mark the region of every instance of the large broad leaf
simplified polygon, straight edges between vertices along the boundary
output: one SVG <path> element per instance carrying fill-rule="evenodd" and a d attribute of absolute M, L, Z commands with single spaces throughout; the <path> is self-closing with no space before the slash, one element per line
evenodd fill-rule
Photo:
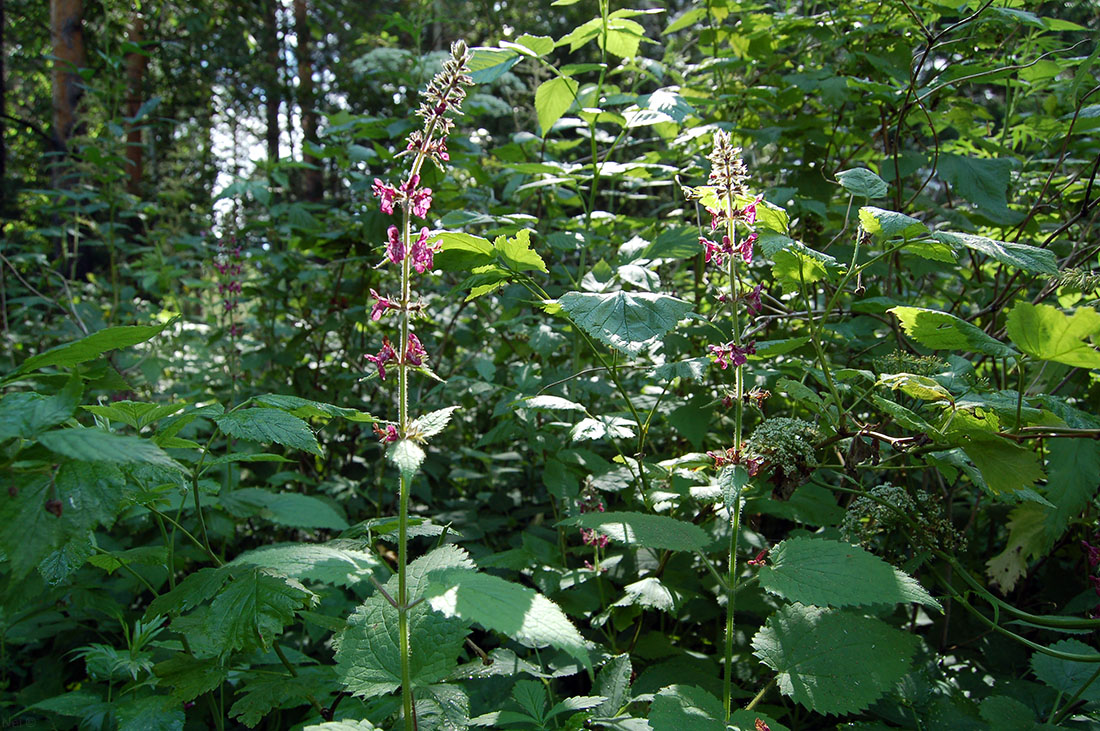
<path fill-rule="evenodd" d="M 522 272 L 529 271 L 540 271 L 547 274 L 546 265 L 540 255 L 531 248 L 530 238 L 532 231 L 528 229 L 521 229 L 512 239 L 501 235 L 494 240 L 494 249 L 502 261 L 514 270 Z"/>
<path fill-rule="evenodd" d="M 465 271 L 489 264 L 493 261 L 494 248 L 491 242 L 483 238 L 469 234 L 452 232 L 441 232 L 432 238 L 430 243 L 440 243 L 440 251 L 435 257 L 434 262 L 439 268 L 445 271 Z"/>
<path fill-rule="evenodd" d="M 810 605 L 838 607 L 915 602 L 936 609 L 941 607 L 916 580 L 859 547 L 832 540 L 802 536 L 785 540 L 772 549 L 769 555 L 769 564 L 761 568 L 758 573 L 760 584 L 768 591 L 790 601 Z"/>
<path fill-rule="evenodd" d="M 906 333 L 923 346 L 937 350 L 948 350 L 971 351 L 999 357 L 1012 357 L 1018 355 L 1017 351 L 991 337 L 977 327 L 951 314 L 923 308 L 898 306 L 887 310 L 898 317 Z"/>
<path fill-rule="evenodd" d="M 296 579 L 322 582 L 335 585 L 350 586 L 366 580 L 374 573 L 382 569 L 383 563 L 375 554 L 353 548 L 340 542 L 332 542 L 327 544 L 286 544 L 266 546 L 249 551 L 237 557 L 230 565 L 248 565 L 266 568 Z"/>
<path fill-rule="evenodd" d="M 579 86 L 578 82 L 568 77 L 556 77 L 541 83 L 537 88 L 535 94 L 535 106 L 539 124 L 544 138 L 554 123 L 565 113 L 574 102 Z"/>
<path fill-rule="evenodd" d="M 1049 478 L 1044 496 L 1056 507 L 1045 507 L 1047 514 L 1045 528 L 1051 542 L 1061 537 L 1071 520 L 1083 511 L 1100 489 L 1100 443 L 1090 439 L 1054 439 L 1047 441 Z"/>
<path fill-rule="evenodd" d="M 299 668 L 294 678 L 263 671 L 247 674 L 242 688 L 238 688 L 238 698 L 229 710 L 229 716 L 252 728 L 258 725 L 263 718 L 276 709 L 310 705 L 310 697 L 317 698 L 324 697 L 330 692 L 335 680 L 333 669 L 328 666 L 306 666 Z"/>
<path fill-rule="evenodd" d="M 1010 338 L 1024 352 L 1036 358 L 1053 361 L 1083 368 L 1100 368 L 1100 353 L 1085 340 L 1100 335 L 1100 313 L 1089 307 L 1078 308 L 1071 316 L 1067 316 L 1054 306 L 1043 304 L 1035 305 L 1025 302 L 1018 302 L 1009 313 L 1006 324 L 1006 330 Z"/>
<path fill-rule="evenodd" d="M 429 583 L 424 592 L 432 608 L 448 617 L 456 617 L 506 635 L 526 646 L 533 647 L 551 646 L 563 651 L 578 660 L 586 669 L 591 669 L 590 659 L 582 637 L 559 607 L 544 596 L 526 587 L 509 582 L 499 577 L 465 569 L 446 569 L 429 574 Z"/>
<path fill-rule="evenodd" d="M 725 715 L 721 701 L 700 687 L 685 685 L 672 685 L 661 689 L 653 698 L 649 715 L 649 726 L 654 729 L 690 729 L 694 731 L 723 731 L 727 728 L 723 719 Z"/>
<path fill-rule="evenodd" d="M 150 604 L 145 613 L 146 619 L 161 615 L 177 616 L 200 605 L 216 594 L 231 576 L 230 571 L 225 568 L 215 568 L 205 567 L 188 574 L 174 589 L 155 598 Z"/>
<path fill-rule="evenodd" d="M 255 515 L 283 525 L 301 528 L 324 528 L 336 530 L 343 530 L 349 527 L 345 518 L 336 506 L 317 497 L 289 492 L 275 492 L 260 488 L 241 488 L 222 495 L 218 498 L 224 508 L 240 517 Z"/>
<path fill-rule="evenodd" d="M 321 456 L 321 451 L 316 438 L 305 421 L 277 408 L 251 408 L 229 412 L 214 419 L 222 433 L 249 441 L 264 443 L 275 443 L 309 452 Z"/>
<path fill-rule="evenodd" d="M 756 656 L 778 674 L 778 684 L 782 693 L 815 712 L 827 714 L 843 714 L 861 711 L 888 691 L 908 672 L 912 656 L 919 643 L 918 638 L 893 628 L 880 620 L 847 612 L 795 604 L 781 609 L 771 615 L 752 641 Z"/>
<path fill-rule="evenodd" d="M 690 303 L 670 296 L 650 293 L 630 293 L 620 291 L 608 293 L 593 293 L 571 292 L 564 294 L 559 300 L 560 305 L 575 323 L 590 335 L 613 348 L 635 355 L 661 338 L 676 326 L 678 322 L 693 309 Z"/>
<path fill-rule="evenodd" d="M 881 198 L 886 196 L 888 189 L 886 182 L 873 172 L 865 168 L 856 168 L 838 172 L 836 176 L 837 180 L 847 192 L 855 196 L 860 196 L 870 198 Z"/>
<path fill-rule="evenodd" d="M 94 359 L 106 351 L 131 346 L 151 339 L 164 330 L 171 322 L 159 325 L 145 326 L 120 326 L 107 328 L 70 343 L 58 346 L 27 359 L 20 367 L 5 380 L 45 367 L 52 366 L 68 367 Z"/>
<path fill-rule="evenodd" d="M 620 654 L 610 659 L 598 673 L 596 679 L 596 693 L 605 699 L 596 710 L 598 714 L 605 717 L 615 716 L 630 700 L 629 692 L 633 670 L 629 654 Z"/>
<path fill-rule="evenodd" d="M 1044 683 L 1065 696 L 1074 696 L 1088 681 L 1092 680 L 1090 685 L 1079 695 L 1082 700 L 1095 702 L 1100 701 L 1100 681 L 1092 677 L 1098 666 L 1094 663 L 1072 662 L 1037 652 L 1032 655 L 1031 666 L 1036 677 Z M 1052 645 L 1051 649 L 1063 652 L 1088 656 L 1096 654 L 1096 650 L 1083 642 L 1073 639 L 1063 639 Z"/>
<path fill-rule="evenodd" d="M 71 459 L 89 462 L 105 462 L 121 464 L 146 463 L 177 469 L 183 469 L 153 442 L 136 436 L 120 435 L 93 428 L 77 427 L 46 432 L 39 437 L 39 442 L 51 451 Z"/>
<path fill-rule="evenodd" d="M 973 158 L 950 154 L 941 154 L 938 160 L 937 171 L 941 178 L 951 186 L 955 194 L 974 204 L 978 212 L 994 223 L 1013 225 L 1020 221 L 1024 214 L 1008 208 L 1007 195 L 1011 173 L 1018 164 L 1014 158 Z"/>
<path fill-rule="evenodd" d="M 1008 522 L 1009 536 L 1005 549 L 999 554 L 986 562 L 987 576 L 1006 594 L 1011 591 L 1020 578 L 1026 575 L 1028 562 L 1046 554 L 1049 549 L 1049 544 L 1045 528 L 1045 515 L 1042 504 L 1027 502 L 1017 507 L 1010 513 Z"/>
<path fill-rule="evenodd" d="M 60 392 L 49 396 L 31 392 L 20 392 L 10 393 L 0 396 L 0 441 L 13 437 L 32 438 L 49 428 L 65 422 L 75 411 L 83 393 L 83 384 L 79 376 L 74 375 Z"/>
<path fill-rule="evenodd" d="M 251 398 L 253 402 L 284 410 L 299 418 L 320 417 L 341 417 L 353 422 L 370 423 L 378 421 L 369 414 L 352 408 L 344 407 L 286 394 L 265 394 Z"/>
<path fill-rule="evenodd" d="M 665 516 L 631 512 L 590 512 L 561 521 L 558 526 L 573 526 L 596 531 L 620 542 L 647 548 L 690 551 L 703 550 L 710 542 L 710 538 L 703 529 L 692 523 Z"/>
<path fill-rule="evenodd" d="M 933 239 L 957 248 L 965 247 L 988 256 L 1001 263 L 1034 273 L 1058 274 L 1057 259 L 1052 251 L 1022 244 L 1000 241 L 981 236 L 962 233 L 938 231 L 932 234 Z"/>
<path fill-rule="evenodd" d="M 121 700 L 115 704 L 113 710 L 118 722 L 117 731 L 183 731 L 185 715 L 178 702 L 171 698 L 159 694 L 137 698 L 131 697 L 126 700 Z"/>
<path fill-rule="evenodd" d="M 341 635 L 336 657 L 338 675 L 346 688 L 356 696 L 370 697 L 391 692 L 401 686 L 401 658 L 399 646 L 398 611 L 380 592 L 375 592 L 348 619 L 347 627 Z M 411 674 L 413 686 L 424 686 L 445 678 L 453 668 L 469 631 L 465 622 L 444 616 L 434 611 L 424 602 L 408 610 Z"/>
<path fill-rule="evenodd" d="M 928 232 L 927 226 L 919 220 L 898 212 L 867 206 L 859 209 L 859 222 L 867 232 L 882 239 L 905 238 L 910 238 L 924 234 Z"/>
<path fill-rule="evenodd" d="M 798 292 L 804 286 L 808 286 L 826 277 L 830 268 L 835 268 L 840 266 L 834 257 L 815 250 L 783 234 L 770 231 L 761 231 L 758 244 L 762 252 L 773 261 L 772 273 L 785 292 Z"/>
<path fill-rule="evenodd" d="M 188 653 L 177 653 L 167 660 L 159 663 L 154 668 L 154 673 L 161 681 L 161 685 L 166 684 L 172 687 L 172 696 L 182 702 L 186 702 L 215 689 L 228 677 L 229 669 L 213 659 L 197 659 Z"/>
<path fill-rule="evenodd" d="M 309 607 L 317 597 L 297 581 L 274 575 L 263 569 L 253 568 L 234 578 L 211 603 L 206 627 L 224 655 L 234 650 L 261 647 L 267 651 L 286 625 L 294 621 L 296 610 Z"/>
<path fill-rule="evenodd" d="M 403 478 L 407 481 L 411 480 L 426 457 L 424 450 L 410 439 L 402 439 L 394 444 L 388 451 L 388 458 L 399 470 Z"/>
<path fill-rule="evenodd" d="M 964 451 L 981 473 L 986 485 L 995 495 L 1008 494 L 1029 488 L 1044 477 L 1040 461 L 1035 452 L 998 437 L 976 432 L 971 432 L 966 435 L 966 441 L 961 445 Z"/>

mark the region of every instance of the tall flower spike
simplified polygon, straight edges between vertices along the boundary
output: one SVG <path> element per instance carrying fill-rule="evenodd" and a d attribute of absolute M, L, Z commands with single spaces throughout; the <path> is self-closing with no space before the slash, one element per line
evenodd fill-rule
<path fill-rule="evenodd" d="M 732 145 L 729 132 L 719 130 L 715 132 L 713 150 L 706 158 L 711 162 L 712 168 L 708 180 L 709 184 L 714 186 L 719 199 L 723 200 L 728 196 L 747 195 L 747 189 L 745 183 L 748 178 L 748 171 L 741 157 L 741 148 Z"/>
<path fill-rule="evenodd" d="M 466 96 L 466 88 L 473 85 L 473 81 L 469 74 L 469 62 L 472 56 L 464 41 L 455 41 L 451 47 L 451 57 L 444 62 L 442 70 L 429 83 L 423 95 L 417 114 L 424 119 L 425 130 L 433 128 L 442 138 L 448 134 L 453 124 L 445 115 L 449 109 L 456 111 Z"/>

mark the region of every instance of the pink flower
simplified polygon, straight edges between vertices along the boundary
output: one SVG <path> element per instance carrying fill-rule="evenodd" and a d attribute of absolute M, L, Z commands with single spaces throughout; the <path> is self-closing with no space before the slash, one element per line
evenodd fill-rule
<path fill-rule="evenodd" d="M 405 257 L 405 248 L 400 236 L 400 232 L 397 227 L 391 225 L 388 229 L 388 239 L 386 247 L 386 254 L 390 261 L 395 264 L 401 263 Z"/>
<path fill-rule="evenodd" d="M 740 245 L 740 252 L 744 261 L 747 263 L 751 263 L 753 256 L 753 246 L 758 237 L 757 232 L 752 232 Z"/>
<path fill-rule="evenodd" d="M 738 366 L 744 365 L 747 361 L 747 355 L 751 354 L 755 354 L 755 341 L 751 341 L 742 346 L 738 346 L 732 341 L 725 344 L 708 346 L 709 349 L 716 358 L 716 361 L 722 369 L 726 369 L 729 365 Z"/>
<path fill-rule="evenodd" d="M 389 214 L 393 214 L 396 197 L 398 192 L 393 186 L 383 182 L 380 178 L 375 178 L 372 187 L 372 192 L 374 196 L 381 199 L 380 206 L 382 212 Z"/>
<path fill-rule="evenodd" d="M 426 217 L 432 203 L 432 189 L 424 187 L 413 191 L 410 195 L 409 199 L 411 203 L 413 215 L 422 218 Z"/>
<path fill-rule="evenodd" d="M 422 227 L 420 231 L 418 239 L 412 245 L 410 254 L 412 261 L 412 265 L 418 273 L 422 273 L 432 268 L 434 263 L 433 257 L 436 249 L 428 245 L 427 242 L 429 231 L 426 227 Z"/>
<path fill-rule="evenodd" d="M 1098 564 L 1100 564 L 1100 548 L 1092 545 L 1083 539 L 1081 543 L 1085 551 L 1090 570 L 1095 569 Z"/>
<path fill-rule="evenodd" d="M 380 428 L 377 424 L 373 424 L 372 427 L 374 432 L 378 437 L 380 442 L 385 443 L 394 442 L 398 441 L 399 437 L 396 427 L 392 424 L 388 424 L 385 429 Z"/>
<path fill-rule="evenodd" d="M 372 288 L 370 292 L 376 301 L 372 308 L 370 317 L 372 321 L 378 321 L 387 310 L 393 308 L 395 309 L 399 306 L 390 300 L 382 296 Z"/>
<path fill-rule="evenodd" d="M 416 366 L 420 366 L 427 357 L 427 354 L 417 336 L 413 333 L 409 333 L 408 338 L 408 342 L 405 353 L 405 363 Z"/>
<path fill-rule="evenodd" d="M 378 370 L 380 379 L 385 381 L 385 364 L 391 361 L 395 361 L 397 356 L 388 339 L 384 337 L 382 347 L 377 355 L 364 355 L 365 359 L 375 364 Z"/>
<path fill-rule="evenodd" d="M 746 308 L 750 314 L 755 316 L 762 311 L 762 302 L 761 300 L 762 284 L 758 284 L 755 288 L 743 296 L 745 302 Z"/>

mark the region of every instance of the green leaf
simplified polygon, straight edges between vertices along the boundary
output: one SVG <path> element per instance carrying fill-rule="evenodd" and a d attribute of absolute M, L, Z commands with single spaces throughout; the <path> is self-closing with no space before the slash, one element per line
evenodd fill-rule
<path fill-rule="evenodd" d="M 1067 696 L 1072 696 L 1088 682 L 1097 669 L 1097 663 L 1085 663 L 1068 661 L 1035 651 L 1031 658 L 1031 668 L 1036 677 L 1051 688 Z M 1051 645 L 1051 649 L 1063 652 L 1088 656 L 1097 654 L 1093 647 L 1075 639 L 1063 639 Z M 1100 701 L 1100 682 L 1093 680 L 1080 696 L 1082 700 L 1093 702 Z"/>
<path fill-rule="evenodd" d="M 1037 727 L 1035 714 L 1030 708 L 1016 699 L 1005 696 L 991 696 L 982 700 L 980 707 L 981 717 L 999 731 L 1036 731 Z"/>
<path fill-rule="evenodd" d="M 372 423 L 378 421 L 368 413 L 351 408 L 338 406 L 327 403 L 285 394 L 276 394 L 270 393 L 251 398 L 253 402 L 280 409 L 288 412 L 295 416 L 303 419 L 311 417 L 341 417 L 353 422 L 364 423 Z"/>
<path fill-rule="evenodd" d="M 849 194 L 873 199 L 885 197 L 888 191 L 887 183 L 873 172 L 865 168 L 856 168 L 838 172 L 836 176 L 837 180 Z"/>
<path fill-rule="evenodd" d="M 454 412 L 461 407 L 454 406 L 434 411 L 417 418 L 411 423 L 409 431 L 419 441 L 424 441 L 442 432 L 451 419 Z"/>
<path fill-rule="evenodd" d="M 1011 591 L 1020 578 L 1026 575 L 1028 562 L 1045 554 L 1049 549 L 1049 543 L 1045 528 L 1045 517 L 1044 506 L 1033 502 L 1027 502 L 1013 509 L 1009 516 L 1008 526 L 1009 536 L 1004 550 L 986 562 L 986 572 L 992 582 L 1006 594 Z"/>
<path fill-rule="evenodd" d="M 432 608 L 448 617 L 457 617 L 470 622 L 474 622 L 489 630 L 500 632 L 529 647 L 551 646 L 563 651 L 579 661 L 586 668 L 591 670 L 591 663 L 582 637 L 559 607 L 542 595 L 530 589 L 491 575 L 464 569 L 445 569 L 430 573 L 429 583 L 424 592 Z"/>
<path fill-rule="evenodd" d="M 325 528 L 335 530 L 342 530 L 348 528 L 348 523 L 340 511 L 332 504 L 317 497 L 289 492 L 274 492 L 260 488 L 240 488 L 219 496 L 219 500 L 225 509 L 241 517 L 256 515 L 282 525 L 303 528 Z"/>
<path fill-rule="evenodd" d="M 297 581 L 274 575 L 263 569 L 251 568 L 235 578 L 224 587 L 210 605 L 210 613 L 206 623 L 208 630 L 220 649 L 223 656 L 232 651 L 260 647 L 267 651 L 286 625 L 294 621 L 296 610 L 310 607 L 317 597 Z"/>
<path fill-rule="evenodd" d="M 169 685 L 172 689 L 172 695 L 181 702 L 187 702 L 215 689 L 228 678 L 229 669 L 212 659 L 197 659 L 188 653 L 177 653 L 165 661 L 158 663 L 154 668 L 154 673 L 160 680 L 160 685 Z"/>
<path fill-rule="evenodd" d="M 39 473 L 35 474 L 14 475 L 10 478 L 9 489 L 0 491 L 0 547 L 6 555 L 14 579 L 20 579 L 32 570 L 53 551 L 62 547 L 68 541 L 81 532 L 70 511 L 63 512 L 60 518 L 46 510 L 46 502 L 50 497 L 51 480 L 48 474 Z"/>
<path fill-rule="evenodd" d="M 515 51 L 496 48 L 477 47 L 472 49 L 472 57 L 469 63 L 470 74 L 475 84 L 488 84 L 494 81 L 508 71 L 520 61 L 522 57 Z"/>
<path fill-rule="evenodd" d="M 557 525 L 577 527 L 594 530 L 616 541 L 648 548 L 671 550 L 693 551 L 702 550 L 710 544 L 710 538 L 702 528 L 692 523 L 665 516 L 631 512 L 590 512 L 560 521 Z"/>
<path fill-rule="evenodd" d="M 33 438 L 50 427 L 63 423 L 71 417 L 77 408 L 83 392 L 83 383 L 79 376 L 75 375 L 68 381 L 63 389 L 56 394 L 48 396 L 32 392 L 23 392 L 11 393 L 0 396 L 0 441 L 14 437 Z"/>
<path fill-rule="evenodd" d="M 127 401 L 119 401 L 104 405 L 85 405 L 81 408 L 103 418 L 120 422 L 139 430 L 160 419 L 173 414 L 184 408 L 187 404 L 179 403 L 158 404 Z"/>
<path fill-rule="evenodd" d="M 900 390 L 907 395 L 921 400 L 937 402 L 942 400 L 953 404 L 954 400 L 949 391 L 933 379 L 927 376 L 923 376 L 905 373 L 885 374 L 881 376 L 876 385 L 882 385 L 894 390 Z"/>
<path fill-rule="evenodd" d="M 575 323 L 587 333 L 610 347 L 635 355 L 656 342 L 676 326 L 679 321 L 692 311 L 692 305 L 685 301 L 664 295 L 639 292 L 629 293 L 620 291 L 607 293 L 568 292 L 559 299 L 560 305 Z"/>
<path fill-rule="evenodd" d="M 1051 543 L 1060 538 L 1072 520 L 1084 510 L 1100 488 L 1100 443 L 1090 439 L 1053 439 L 1047 441 L 1049 478 L 1044 496 L 1056 507 L 1046 509 L 1045 531 Z"/>
<path fill-rule="evenodd" d="M 988 488 L 995 495 L 1011 494 L 1031 487 L 1045 476 L 1038 455 L 1033 451 L 997 437 L 970 431 L 966 436 L 966 440 L 961 446 L 964 451 L 981 473 Z"/>
<path fill-rule="evenodd" d="M 661 365 L 654 369 L 654 376 L 664 381 L 670 381 L 675 378 L 701 380 L 712 363 L 709 357 L 700 357 L 666 363 Z"/>
<path fill-rule="evenodd" d="M 629 654 L 620 654 L 610 659 L 598 673 L 596 679 L 596 693 L 606 699 L 597 708 L 597 713 L 602 716 L 607 717 L 615 716 L 630 700 L 630 688 L 633 669 Z"/>
<path fill-rule="evenodd" d="M 306 422 L 284 411 L 274 408 L 250 408 L 230 412 L 214 418 L 215 423 L 224 434 L 249 441 L 264 443 L 274 443 L 312 453 L 321 456 L 321 450 L 316 438 Z"/>
<path fill-rule="evenodd" d="M 843 611 L 794 604 L 780 609 L 771 615 L 752 641 L 755 654 L 766 665 L 778 673 L 778 684 L 782 693 L 814 712 L 826 714 L 843 714 L 861 711 L 892 688 L 909 670 L 911 659 L 919 643 L 918 638 L 893 628 L 880 620 Z"/>
<path fill-rule="evenodd" d="M 994 223 L 1012 225 L 1023 219 L 1024 213 L 1008 209 L 1007 196 L 1011 173 L 1019 164 L 1014 158 L 975 158 L 949 154 L 940 154 L 936 171 L 942 179 L 951 186 L 954 193 L 975 205 L 979 213 Z"/>
<path fill-rule="evenodd" d="M 933 239 L 957 248 L 965 247 L 990 257 L 996 261 L 1029 272 L 1054 275 L 1058 273 L 1057 259 L 1052 251 L 1022 244 L 1000 241 L 981 236 L 952 232 L 938 231 L 932 234 Z"/>
<path fill-rule="evenodd" d="M 110 350 L 131 346 L 148 340 L 159 334 L 175 320 L 158 325 L 146 326 L 124 326 L 110 327 L 91 334 L 73 342 L 57 346 L 24 361 L 19 368 L 3 380 L 11 380 L 20 375 L 49 366 L 70 367 L 93 359 Z"/>
<path fill-rule="evenodd" d="M 537 88 L 535 94 L 535 105 L 539 124 L 543 138 L 547 135 L 552 126 L 572 105 L 576 97 L 579 86 L 578 82 L 568 77 L 561 76 L 552 78 L 541 83 Z"/>
<path fill-rule="evenodd" d="M 869 206 L 859 208 L 859 222 L 867 232 L 881 239 L 911 238 L 928 233 L 928 227 L 919 220 L 901 213 Z"/>
<path fill-rule="evenodd" d="M 712 695 L 699 687 L 686 685 L 672 685 L 661 689 L 653 698 L 648 719 L 650 727 L 654 729 L 690 729 L 694 731 L 724 731 L 726 727 L 722 703 Z"/>
<path fill-rule="evenodd" d="M 396 466 L 406 481 L 412 480 L 426 456 L 425 451 L 410 439 L 402 439 L 395 443 L 388 451 L 387 455 L 390 461 Z"/>
<path fill-rule="evenodd" d="M 525 47 L 530 50 L 537 56 L 544 56 L 552 52 L 555 46 L 553 38 L 546 36 L 536 36 L 525 33 L 517 38 L 515 42 L 520 45 Z"/>
<path fill-rule="evenodd" d="M 348 617 L 347 626 L 340 638 L 336 654 L 337 672 L 343 685 L 355 695 L 367 698 L 391 692 L 401 686 L 401 658 L 399 646 L 398 611 L 380 592 L 375 592 Z M 452 671 L 469 630 L 465 622 L 436 613 L 425 603 L 419 603 L 408 611 L 411 675 L 413 687 L 421 687 L 444 679 Z M 390 595 L 397 599 L 396 592 Z"/>
<path fill-rule="evenodd" d="M 39 442 L 51 451 L 69 458 L 86 462 L 105 462 L 121 464 L 146 463 L 182 470 L 181 466 L 152 441 L 134 436 L 113 434 L 96 428 L 77 427 L 46 432 L 39 437 Z"/>
<path fill-rule="evenodd" d="M 899 307 L 889 309 L 900 321 L 906 333 L 923 346 L 936 350 L 950 350 L 971 351 L 999 357 L 1013 357 L 1019 354 L 1014 349 L 992 338 L 976 326 L 948 313 L 917 307 Z"/>
<path fill-rule="evenodd" d="M 493 260 L 494 250 L 493 244 L 483 238 L 465 233 L 441 232 L 432 238 L 429 243 L 440 243 L 440 251 L 435 255 L 434 264 L 444 271 L 467 271 L 479 266 L 491 264 Z"/>
<path fill-rule="evenodd" d="M 768 564 L 760 568 L 758 575 L 761 586 L 771 593 L 790 601 L 808 605 L 842 607 L 913 602 L 938 610 L 940 606 L 916 580 L 860 547 L 822 538 L 802 536 L 785 540 L 770 550 Z"/>
<path fill-rule="evenodd" d="M 615 602 L 612 606 L 639 606 L 669 612 L 673 611 L 680 598 L 677 592 L 671 590 L 657 578 L 650 576 L 624 586 L 624 596 Z"/>
<path fill-rule="evenodd" d="M 183 731 L 185 719 L 185 715 L 178 702 L 170 697 L 155 695 L 121 701 L 115 704 L 114 711 L 118 722 L 117 731 Z"/>
<path fill-rule="evenodd" d="M 368 579 L 371 575 L 384 570 L 384 564 L 375 554 L 355 549 L 351 542 L 335 541 L 325 544 L 282 544 L 266 546 L 249 551 L 235 558 L 230 565 L 249 565 L 265 568 L 298 580 L 315 581 L 349 587 Z"/>
<path fill-rule="evenodd" d="M 580 404 L 561 397 L 548 395 L 540 395 L 527 398 L 516 403 L 524 408 L 555 410 L 573 410 L 582 412 L 586 411 L 585 407 Z"/>
<path fill-rule="evenodd" d="M 1025 302 L 1018 302 L 1009 313 L 1006 322 L 1006 330 L 1009 337 L 1022 351 L 1033 357 L 1083 368 L 1100 368 L 1100 353 L 1086 339 L 1100 335 L 1100 313 L 1090 307 L 1079 307 L 1071 316 L 1067 316 L 1054 306 L 1043 304 L 1036 305 Z"/>
<path fill-rule="evenodd" d="M 231 576 L 227 569 L 206 567 L 197 570 L 189 574 L 173 589 L 155 598 L 147 608 L 144 616 L 148 619 L 160 615 L 177 616 L 202 604 L 215 595 Z"/>
<path fill-rule="evenodd" d="M 772 274 L 780 283 L 785 292 L 798 292 L 803 284 L 807 286 L 826 277 L 830 268 L 839 266 L 834 258 L 812 249 L 785 235 L 772 232 L 762 232 L 758 241 L 761 251 L 773 260 Z"/>
<path fill-rule="evenodd" d="M 532 231 L 528 229 L 521 229 L 513 239 L 502 236 L 497 237 L 494 242 L 494 248 L 505 263 L 514 270 L 522 272 L 535 270 L 547 273 L 546 265 L 540 255 L 531 249 L 530 238 Z"/>
<path fill-rule="evenodd" d="M 288 677 L 281 673 L 273 675 L 269 673 L 246 675 L 247 679 L 238 691 L 239 695 L 227 714 L 251 728 L 259 724 L 262 719 L 274 710 L 310 705 L 309 697 L 319 698 L 327 695 L 335 681 L 331 667 L 306 666 L 298 668 L 296 677 Z"/>

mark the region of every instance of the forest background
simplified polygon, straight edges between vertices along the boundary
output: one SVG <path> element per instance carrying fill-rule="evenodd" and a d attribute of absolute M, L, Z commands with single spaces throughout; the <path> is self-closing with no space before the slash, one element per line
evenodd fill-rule
<path fill-rule="evenodd" d="M 1100 723 L 1100 534 L 1096 522 L 1100 467 L 1097 174 L 1100 163 L 1099 5 L 1091 1 L 925 0 L 810 2 L 345 2 L 334 0 L 108 2 L 0 0 L 0 720 L 42 728 L 581 729 L 1086 729 Z"/>

